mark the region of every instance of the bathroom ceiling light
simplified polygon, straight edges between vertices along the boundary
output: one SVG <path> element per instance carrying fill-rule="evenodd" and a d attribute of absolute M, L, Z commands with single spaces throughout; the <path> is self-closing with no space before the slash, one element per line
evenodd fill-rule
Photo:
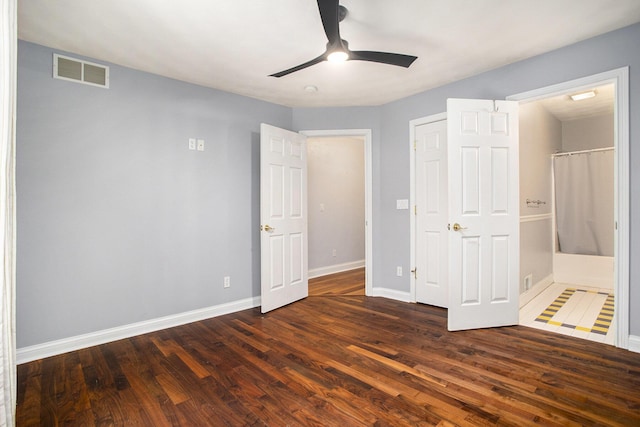
<path fill-rule="evenodd" d="M 577 101 L 586 99 L 591 98 L 596 96 L 596 92 L 592 90 L 590 91 L 584 92 L 576 94 L 570 96 L 572 100 Z"/>
<path fill-rule="evenodd" d="M 313 93 L 318 91 L 318 88 L 316 86 L 312 85 L 308 85 L 304 87 L 304 90 L 307 92 Z"/>

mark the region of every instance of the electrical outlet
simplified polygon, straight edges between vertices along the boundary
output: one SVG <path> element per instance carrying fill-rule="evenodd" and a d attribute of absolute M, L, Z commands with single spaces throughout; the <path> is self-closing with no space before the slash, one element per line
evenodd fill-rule
<path fill-rule="evenodd" d="M 229 288 L 230 286 L 230 276 L 225 276 L 223 280 L 223 284 L 224 288 Z"/>
<path fill-rule="evenodd" d="M 333 249 L 332 252 L 332 256 L 335 257 L 336 257 L 337 253 L 336 249 Z"/>
<path fill-rule="evenodd" d="M 189 138 L 188 143 L 189 150 L 196 150 L 196 139 L 194 138 Z"/>
<path fill-rule="evenodd" d="M 403 275 L 403 271 L 401 266 L 398 266 L 396 271 L 396 275 L 399 277 L 401 277 Z"/>

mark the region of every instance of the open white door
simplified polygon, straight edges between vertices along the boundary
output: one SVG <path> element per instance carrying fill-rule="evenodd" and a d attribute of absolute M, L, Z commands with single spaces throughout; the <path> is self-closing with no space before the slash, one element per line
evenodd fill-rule
<path fill-rule="evenodd" d="M 519 237 L 518 102 L 505 101 L 449 99 L 447 103 L 449 175 L 449 244 L 450 251 L 448 327 L 450 331 L 513 325 L 518 324 Z"/>
<path fill-rule="evenodd" d="M 264 313 L 308 296 L 307 189 L 306 137 L 297 133 L 261 123 L 261 148 L 260 152 L 261 178 L 261 227 L 261 309 Z"/>
<path fill-rule="evenodd" d="M 447 225 L 448 221 L 447 182 L 448 169 L 447 162 L 447 120 L 422 124 L 415 127 L 415 155 L 416 245 L 415 253 L 416 263 L 415 279 L 416 285 L 416 301 L 422 303 L 448 308 L 449 299 L 448 284 L 448 236 Z"/>

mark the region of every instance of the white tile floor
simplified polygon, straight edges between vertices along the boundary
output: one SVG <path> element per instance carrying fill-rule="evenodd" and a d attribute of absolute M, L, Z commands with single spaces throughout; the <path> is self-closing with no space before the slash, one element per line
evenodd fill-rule
<path fill-rule="evenodd" d="M 520 325 L 556 332 L 562 334 L 613 345 L 615 333 L 615 327 L 612 322 L 606 335 L 586 331 L 581 329 L 591 329 L 602 308 L 607 296 L 596 292 L 613 293 L 613 289 L 601 289 L 561 283 L 553 283 L 531 301 L 520 309 Z M 579 327 L 572 328 L 534 320 L 552 304 L 559 295 L 563 293 L 567 288 L 582 289 L 591 292 L 575 292 L 569 298 L 552 317 L 553 323 L 562 323 Z"/>

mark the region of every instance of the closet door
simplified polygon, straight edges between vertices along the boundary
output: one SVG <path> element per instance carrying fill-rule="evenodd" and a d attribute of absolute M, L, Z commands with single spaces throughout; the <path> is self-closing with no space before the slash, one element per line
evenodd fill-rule
<path fill-rule="evenodd" d="M 447 161 L 447 120 L 441 120 L 436 122 L 421 124 L 415 128 L 416 233 L 415 248 L 416 269 L 415 273 L 416 287 L 416 301 L 422 303 L 438 306 L 446 308 L 448 304 L 449 289 L 448 280 L 448 241 L 449 237 L 447 229 L 448 216 L 447 177 L 448 172 Z"/>

